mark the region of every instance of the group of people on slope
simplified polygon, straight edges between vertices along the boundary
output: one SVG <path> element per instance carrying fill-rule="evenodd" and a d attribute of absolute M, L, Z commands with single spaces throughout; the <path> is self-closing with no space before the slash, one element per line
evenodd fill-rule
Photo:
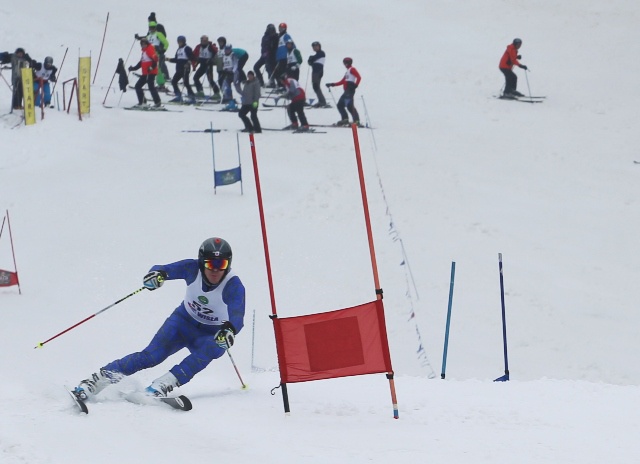
<path fill-rule="evenodd" d="M 206 76 L 214 93 L 210 100 L 227 104 L 226 110 L 237 110 L 237 105 L 233 96 L 233 89 L 240 95 L 241 106 L 238 113 L 245 126 L 246 131 L 261 132 L 257 114 L 262 87 L 281 88 L 285 96 L 290 102 L 287 109 L 292 128 L 308 129 L 308 123 L 303 110 L 307 100 L 305 91 L 298 82 L 302 57 L 287 29 L 287 23 L 279 23 L 278 32 L 273 24 L 268 24 L 261 41 L 261 56 L 246 75 L 243 69 L 250 57 L 246 50 L 232 46 L 224 36 L 218 37 L 216 46 L 207 35 L 200 36 L 200 42 L 193 50 L 187 43 L 186 36 L 177 36 L 178 47 L 173 58 L 164 58 L 168 45 L 165 27 L 157 23 L 155 12 L 149 16 L 149 30 L 146 36 L 135 35 L 141 45 L 141 58 L 137 64 L 129 67 L 129 71 L 141 70 L 141 74 L 135 86 L 139 106 L 143 106 L 145 100 L 143 89 L 147 85 L 153 101 L 153 106 L 160 107 L 162 103 L 158 92 L 169 77 L 165 62 L 175 63 L 176 69 L 171 82 L 175 96 L 171 102 L 193 101 L 204 95 L 201 77 Z M 359 124 L 360 119 L 354 103 L 355 91 L 362 77 L 353 66 L 352 58 L 345 58 L 343 62 L 347 70 L 343 79 L 336 83 L 326 84 L 327 88 L 342 84 L 344 91 L 338 102 L 338 110 L 342 118 L 337 124 L 344 125 L 349 123 L 347 111 L 352 115 L 353 122 Z M 321 85 L 326 57 L 320 42 L 314 41 L 311 45 L 314 52 L 307 61 L 311 69 L 311 81 L 318 100 L 314 107 L 328 107 Z M 195 70 L 194 79 L 195 93 L 190 82 L 190 72 Z M 179 87 L 181 81 L 187 94 L 183 96 Z M 263 65 L 268 76 L 267 82 L 261 71 Z M 218 79 L 214 79 L 213 69 L 217 67 Z"/>
<path fill-rule="evenodd" d="M 57 69 L 53 64 L 53 57 L 47 56 L 42 63 L 32 59 L 21 46 L 14 53 L 4 52 L 0 52 L 0 64 L 10 64 L 11 70 L 12 110 L 20 110 L 24 108 L 23 101 L 25 97 L 29 98 L 29 94 L 25 94 L 22 83 L 22 70 L 26 68 L 32 68 L 34 86 L 32 95 L 34 96 L 35 106 L 50 105 L 51 101 L 51 95 L 50 82 L 55 82 Z"/>

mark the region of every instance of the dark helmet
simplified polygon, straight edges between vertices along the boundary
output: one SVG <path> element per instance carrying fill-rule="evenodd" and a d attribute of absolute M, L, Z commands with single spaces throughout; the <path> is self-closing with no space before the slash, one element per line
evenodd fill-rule
<path fill-rule="evenodd" d="M 275 32 L 276 30 L 275 25 L 273 24 L 268 24 L 266 28 L 266 32 Z"/>
<path fill-rule="evenodd" d="M 148 46 L 149 42 L 149 41 L 147 37 L 142 37 L 141 36 L 140 41 L 141 46 L 143 44 L 147 44 Z"/>
<path fill-rule="evenodd" d="M 222 48 L 223 44 L 226 44 L 227 41 L 225 37 L 223 36 L 221 36 L 217 38 L 217 43 L 221 45 Z"/>
<path fill-rule="evenodd" d="M 232 256 L 232 249 L 227 241 L 218 237 L 213 237 L 204 241 L 199 248 L 198 257 L 199 268 L 204 278 L 205 260 L 221 259 L 225 259 L 229 261 L 228 265 L 225 271 L 225 276 L 229 271 L 231 266 Z"/>
<path fill-rule="evenodd" d="M 16 49 L 14 53 L 16 54 L 21 53 L 22 53 L 24 56 L 25 52 L 24 48 L 20 47 Z"/>
<path fill-rule="evenodd" d="M 186 37 L 182 35 L 181 35 L 177 37 L 177 41 L 180 42 L 186 43 Z"/>
<path fill-rule="evenodd" d="M 343 64 L 348 65 L 352 65 L 353 62 L 352 58 L 348 57 L 345 57 L 343 60 Z"/>
<path fill-rule="evenodd" d="M 514 44 L 512 45 L 520 45 L 522 44 L 522 40 L 519 38 L 515 38 L 512 43 Z"/>
<path fill-rule="evenodd" d="M 44 65 L 47 66 L 52 66 L 53 64 L 53 58 L 49 56 L 46 56 L 44 60 Z"/>
<path fill-rule="evenodd" d="M 226 54 L 230 54 L 232 52 L 233 46 L 230 44 L 228 44 L 224 46 L 224 51 Z"/>
<path fill-rule="evenodd" d="M 321 46 L 320 42 L 316 41 L 315 41 L 311 43 L 312 47 L 316 46 L 321 47 Z"/>

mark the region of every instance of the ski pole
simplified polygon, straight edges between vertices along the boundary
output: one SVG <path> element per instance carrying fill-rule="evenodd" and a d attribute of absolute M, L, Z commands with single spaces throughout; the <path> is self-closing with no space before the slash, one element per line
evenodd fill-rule
<path fill-rule="evenodd" d="M 244 389 L 245 391 L 248 387 L 244 382 L 234 361 L 229 349 L 227 349 L 227 353 L 235 370 L 238 377 L 241 383 L 243 391 Z"/>
<path fill-rule="evenodd" d="M 338 106 L 337 105 L 337 103 L 333 94 L 331 90 L 331 87 L 327 87 L 328 90 L 334 103 L 334 105 Z"/>
<path fill-rule="evenodd" d="M 45 344 L 66 333 L 89 320 L 102 313 L 114 306 L 120 303 L 130 297 L 146 289 L 146 286 L 139 289 L 122 298 L 115 302 L 92 315 L 86 318 L 66 329 L 43 342 L 38 343 L 34 348 L 42 348 Z"/>
<path fill-rule="evenodd" d="M 528 77 L 528 70 L 525 70 L 525 75 L 530 99 L 531 99 L 532 94 L 530 88 Z"/>
<path fill-rule="evenodd" d="M 95 82 L 97 75 L 100 62 L 106 36 L 109 17 L 109 11 L 107 14 L 105 25 L 102 42 L 96 67 L 92 84 L 95 84 Z"/>

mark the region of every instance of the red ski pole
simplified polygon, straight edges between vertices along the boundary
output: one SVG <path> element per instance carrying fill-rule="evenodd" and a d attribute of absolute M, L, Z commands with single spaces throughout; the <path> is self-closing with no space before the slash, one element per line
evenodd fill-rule
<path fill-rule="evenodd" d="M 100 51 L 96 67 L 94 74 L 94 78 L 92 84 L 95 84 L 95 79 L 96 79 L 99 66 L 102 53 L 107 30 L 109 16 L 109 12 L 108 12 L 106 20 L 105 25 L 102 42 Z"/>
<path fill-rule="evenodd" d="M 66 333 L 84 323 L 114 306 L 120 303 L 130 297 L 146 289 L 146 287 L 142 287 L 108 306 L 88 317 L 75 324 L 59 333 L 55 335 L 43 342 L 38 343 L 34 348 L 42 348 L 45 344 Z"/>

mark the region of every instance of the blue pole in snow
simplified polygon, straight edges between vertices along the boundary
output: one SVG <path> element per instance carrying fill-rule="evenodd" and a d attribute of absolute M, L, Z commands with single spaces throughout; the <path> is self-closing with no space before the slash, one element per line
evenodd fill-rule
<path fill-rule="evenodd" d="M 499 253 L 499 267 L 500 281 L 501 301 L 502 315 L 503 337 L 504 361 L 505 366 L 504 375 L 494 380 L 495 381 L 508 381 L 509 379 L 508 357 L 507 354 L 507 340 L 506 323 L 505 304 L 504 291 L 503 274 L 502 255 L 503 254 Z"/>
<path fill-rule="evenodd" d="M 214 183 L 214 194 L 216 194 L 216 180 L 215 171 L 216 173 L 215 166 L 215 161 L 214 140 L 214 133 L 213 126 L 212 122 L 210 122 L 210 126 L 212 150 L 213 171 Z"/>
<path fill-rule="evenodd" d="M 444 345 L 442 366 L 441 375 L 441 379 L 445 379 L 446 365 L 446 361 L 448 349 L 449 330 L 450 326 L 451 315 L 455 273 L 455 262 L 452 262 L 451 267 L 450 289 L 449 292 L 448 308 L 446 324 L 445 335 L 445 340 Z"/>

